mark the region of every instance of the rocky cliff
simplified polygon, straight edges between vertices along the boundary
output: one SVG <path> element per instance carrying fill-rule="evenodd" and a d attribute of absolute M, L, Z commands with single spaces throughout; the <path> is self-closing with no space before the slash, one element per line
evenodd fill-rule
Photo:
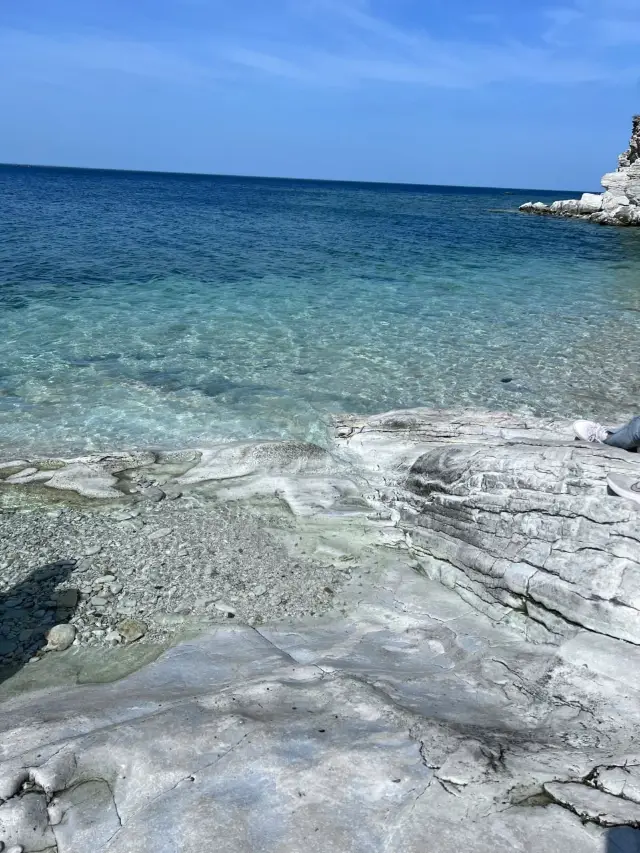
<path fill-rule="evenodd" d="M 601 182 L 606 191 L 602 194 L 584 193 L 580 199 L 561 200 L 549 205 L 539 202 L 528 202 L 520 207 L 521 211 L 534 214 L 584 218 L 598 224 L 606 225 L 627 226 L 640 225 L 640 114 L 633 117 L 632 132 L 629 149 L 619 156 L 617 170 L 604 175 Z"/>

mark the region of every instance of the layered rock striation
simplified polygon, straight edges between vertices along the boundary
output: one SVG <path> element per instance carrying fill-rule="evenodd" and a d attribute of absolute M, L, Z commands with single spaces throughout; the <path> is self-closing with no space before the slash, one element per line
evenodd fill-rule
<path fill-rule="evenodd" d="M 175 501 L 188 513 L 206 505 L 238 502 L 261 506 L 284 543 L 312 556 L 307 584 L 321 564 L 345 574 L 339 605 L 319 618 L 252 621 L 242 616 L 203 628 L 118 682 L 105 669 L 111 649 L 100 671 L 88 670 L 82 645 L 46 655 L 0 685 L 0 851 L 11 853 L 145 853 L 149 851 L 298 853 L 307 848 L 322 853 L 495 853 L 506 850 L 524 853 L 628 853 L 640 849 L 640 679 L 640 505 L 606 493 L 607 473 L 640 477 L 639 456 L 610 447 L 573 441 L 570 424 L 485 412 L 447 412 L 422 409 L 339 419 L 334 445 L 324 449 L 291 441 L 228 445 L 170 458 L 159 453 L 93 457 L 77 460 L 14 460 L 0 468 L 0 504 L 37 526 L 63 501 L 114 509 L 139 506 L 153 488 Z M 188 587 L 183 558 L 153 532 L 154 560 Z M 230 574 L 238 574 L 244 548 L 255 548 L 255 567 L 269 554 L 257 537 L 228 558 Z M 214 552 L 235 532 L 214 522 L 206 528 Z M 287 584 L 291 565 L 282 557 L 282 576 L 271 585 Z M 184 523 L 176 534 L 188 546 L 190 531 Z M 28 554 L 30 535 L 25 527 L 20 546 Z M 57 522 L 70 539 L 64 512 Z M 52 680 L 64 664 L 68 678 Z"/>
<path fill-rule="evenodd" d="M 539 202 L 529 202 L 519 207 L 522 212 L 545 215 L 582 218 L 603 225 L 628 226 L 640 226 L 640 114 L 633 117 L 633 126 L 629 149 L 619 156 L 617 170 L 604 175 L 601 182 L 606 191 L 602 194 L 586 193 L 579 199 L 559 200 L 550 205 Z"/>

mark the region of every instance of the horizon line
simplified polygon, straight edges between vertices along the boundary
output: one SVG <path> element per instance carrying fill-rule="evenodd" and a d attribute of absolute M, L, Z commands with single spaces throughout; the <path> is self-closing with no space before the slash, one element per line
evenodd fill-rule
<path fill-rule="evenodd" d="M 79 166 L 35 163 L 10 163 L 0 162 L 0 168 L 41 169 L 54 169 L 74 171 L 104 172 L 147 175 L 170 175 L 198 177 L 244 179 L 274 181 L 292 181 L 337 184 L 344 184 L 413 187 L 433 187 L 494 190 L 526 192 L 567 193 L 578 194 L 591 190 L 553 189 L 538 187 L 503 187 L 484 185 L 437 184 L 401 181 L 367 180 L 281 176 L 268 176 L 230 173 L 175 171 L 169 171 L 153 169 L 138 169 L 122 168 Z"/>

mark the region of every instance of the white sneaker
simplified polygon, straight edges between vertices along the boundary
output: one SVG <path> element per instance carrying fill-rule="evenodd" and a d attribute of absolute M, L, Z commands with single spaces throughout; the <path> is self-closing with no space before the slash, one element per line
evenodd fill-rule
<path fill-rule="evenodd" d="M 640 482 L 637 478 L 616 474 L 612 474 L 607 477 L 607 482 L 609 489 L 618 495 L 640 504 Z"/>
<path fill-rule="evenodd" d="M 603 443 L 609 437 L 609 431 L 603 426 L 596 422 L 585 420 L 578 420 L 572 425 L 576 436 L 583 441 L 599 443 Z"/>

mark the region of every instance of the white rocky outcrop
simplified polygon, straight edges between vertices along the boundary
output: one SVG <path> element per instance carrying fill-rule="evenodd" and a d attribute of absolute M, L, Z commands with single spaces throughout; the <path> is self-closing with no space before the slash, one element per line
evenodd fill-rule
<path fill-rule="evenodd" d="M 602 194 L 584 193 L 580 199 L 559 200 L 550 205 L 539 202 L 528 202 L 520 207 L 520 211 L 542 215 L 585 218 L 598 224 L 624 226 L 640 225 L 640 114 L 633 117 L 633 126 L 629 148 L 619 158 L 619 164 L 616 171 L 604 175 L 601 182 L 606 191 Z"/>
<path fill-rule="evenodd" d="M 113 496 L 92 487 L 109 475 L 113 489 L 126 502 L 126 484 L 135 466 L 200 500 L 281 501 L 285 534 L 350 573 L 343 607 L 322 619 L 219 625 L 170 649 L 158 660 L 112 684 L 103 672 L 86 673 L 80 648 L 73 647 L 45 663 L 48 671 L 67 665 L 67 685 L 0 686 L 0 850 L 33 853 L 143 853 L 175 850 L 282 853 L 426 853 L 557 853 L 632 853 L 640 840 L 640 532 L 640 506 L 606 492 L 607 473 L 640 474 L 638 456 L 618 449 L 573 441 L 570 424 L 485 412 L 437 412 L 424 409 L 339 419 L 334 445 L 324 450 L 293 442 L 230 445 L 182 458 L 129 458 L 129 471 L 111 457 L 43 464 L 63 473 L 70 498 L 110 504 Z M 0 494 L 59 501 L 62 495 L 36 480 L 13 483 L 7 466 Z M 40 470 L 41 460 L 12 466 Z"/>

